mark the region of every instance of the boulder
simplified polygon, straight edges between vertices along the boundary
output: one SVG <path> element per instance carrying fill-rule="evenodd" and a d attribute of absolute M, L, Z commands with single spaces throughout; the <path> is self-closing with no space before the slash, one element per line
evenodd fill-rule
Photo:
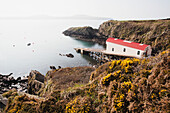
<path fill-rule="evenodd" d="M 33 79 L 39 81 L 43 83 L 45 78 L 44 75 L 43 75 L 39 72 L 35 70 L 32 70 L 29 75 L 29 78 L 28 79 L 32 78 Z"/>
<path fill-rule="evenodd" d="M 61 69 L 61 66 L 58 66 L 58 69 Z"/>
<path fill-rule="evenodd" d="M 27 46 L 30 46 L 31 44 L 32 43 L 28 43 Z"/>
<path fill-rule="evenodd" d="M 56 70 L 56 67 L 54 66 L 50 66 L 50 69 L 55 70 Z"/>
<path fill-rule="evenodd" d="M 28 79 L 28 84 L 27 91 L 30 95 L 31 94 L 37 95 L 39 90 L 42 89 L 40 88 L 44 86 L 44 82 L 45 76 L 43 75 L 39 72 L 35 70 L 34 70 L 30 72 Z"/>
<path fill-rule="evenodd" d="M 74 55 L 70 53 L 65 55 L 68 57 L 73 58 L 74 58 Z"/>
<path fill-rule="evenodd" d="M 61 56 L 66 56 L 72 58 L 74 58 L 74 55 L 70 53 L 68 54 L 58 54 Z M 50 68 L 51 68 L 51 67 L 50 66 Z"/>
<path fill-rule="evenodd" d="M 3 97 L 4 96 L 0 95 L 0 108 L 3 109 L 4 109 L 7 104 L 8 99 Z"/>

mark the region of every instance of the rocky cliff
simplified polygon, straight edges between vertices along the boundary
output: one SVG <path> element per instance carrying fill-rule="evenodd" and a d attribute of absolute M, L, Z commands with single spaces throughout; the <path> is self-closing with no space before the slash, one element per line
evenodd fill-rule
<path fill-rule="evenodd" d="M 96 42 L 100 44 L 104 45 L 105 43 L 106 38 L 101 36 L 101 33 L 100 35 L 98 29 L 93 29 L 92 27 L 86 26 L 84 27 L 72 27 L 64 31 L 63 34 L 67 36 L 74 37 L 76 39 L 87 41 L 91 41 Z"/>
<path fill-rule="evenodd" d="M 152 50 L 153 54 L 158 53 L 161 51 L 168 49 L 170 47 L 169 42 L 170 44 L 170 20 L 168 19 L 164 19 L 166 20 L 155 20 L 135 21 L 116 21 L 112 20 L 102 23 L 98 29 L 94 29 L 90 27 L 88 27 L 88 30 L 83 27 L 81 27 L 71 28 L 63 32 L 65 35 L 78 38 L 79 39 L 84 39 L 82 40 L 88 39 L 88 41 L 95 41 L 94 38 L 94 36 L 96 40 L 99 39 L 103 39 L 101 43 L 101 44 L 105 44 L 105 40 L 109 37 L 114 37 L 122 39 L 136 42 L 141 43 L 147 44 L 152 46 Z"/>

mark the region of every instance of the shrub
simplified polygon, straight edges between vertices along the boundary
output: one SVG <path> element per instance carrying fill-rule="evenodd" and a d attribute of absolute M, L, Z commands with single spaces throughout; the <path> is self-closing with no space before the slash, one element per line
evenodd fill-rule
<path fill-rule="evenodd" d="M 78 112 L 85 113 L 93 113 L 93 111 L 90 98 L 86 97 L 81 98 L 83 97 L 76 97 L 73 101 L 69 102 L 66 106 L 66 113 L 80 113 Z"/>

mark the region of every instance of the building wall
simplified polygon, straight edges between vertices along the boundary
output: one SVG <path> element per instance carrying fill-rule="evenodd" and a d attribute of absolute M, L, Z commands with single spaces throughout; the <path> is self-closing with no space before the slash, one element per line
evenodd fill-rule
<path fill-rule="evenodd" d="M 142 57 L 144 51 L 132 48 L 121 45 L 115 44 L 110 42 L 106 42 L 106 46 L 107 44 L 106 48 L 106 52 L 112 54 L 110 53 L 115 54 L 123 55 L 130 56 L 131 56 L 139 58 L 143 58 Z M 137 55 L 137 52 L 140 51 L 140 55 Z M 123 51 L 125 47 L 126 51 L 124 53 Z M 112 48 L 114 48 L 114 51 L 112 51 Z"/>
<path fill-rule="evenodd" d="M 150 56 L 151 56 L 151 54 L 152 50 L 150 45 L 144 50 L 146 51 L 148 49 L 147 55 Z"/>

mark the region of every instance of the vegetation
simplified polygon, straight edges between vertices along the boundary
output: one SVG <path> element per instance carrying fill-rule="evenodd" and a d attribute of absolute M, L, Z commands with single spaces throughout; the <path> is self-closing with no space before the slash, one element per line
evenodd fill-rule
<path fill-rule="evenodd" d="M 170 93 L 170 70 L 169 66 L 170 62 L 170 51 L 169 47 L 170 40 L 169 36 L 170 20 L 148 20 L 146 21 L 108 21 L 104 23 L 100 26 L 98 30 L 92 31 L 93 29 L 88 27 L 78 28 L 72 28 L 68 30 L 71 30 L 65 34 L 71 33 L 70 35 L 75 36 L 87 36 L 94 37 L 89 33 L 95 34 L 95 36 L 116 37 L 137 42 L 151 45 L 153 49 L 153 53 L 157 53 L 161 51 L 159 54 L 155 54 L 155 56 L 148 58 L 139 59 L 135 58 L 129 58 L 122 60 L 115 60 L 111 62 L 108 62 L 95 69 L 91 67 L 82 67 L 66 68 L 54 70 L 49 71 L 46 75 L 44 81 L 41 83 L 36 81 L 35 77 L 29 79 L 30 90 L 31 94 L 36 94 L 37 96 L 21 93 L 17 92 L 16 90 L 12 90 L 3 94 L 3 96 L 8 98 L 8 103 L 4 112 L 11 113 L 76 113 L 80 112 L 85 113 L 115 113 L 122 112 L 120 113 L 131 112 L 170 112 L 170 99 L 169 101 Z M 74 32 L 79 33 L 75 34 Z M 73 33 L 70 32 L 74 31 Z"/>
<path fill-rule="evenodd" d="M 170 49 L 162 52 L 157 56 L 144 59 L 128 58 L 124 60 L 115 60 L 102 65 L 93 72 L 92 71 L 91 76 L 87 79 L 91 81 L 86 83 L 78 82 L 70 87 L 66 87 L 62 85 L 59 87 L 53 87 L 62 83 L 57 83 L 57 80 L 61 80 L 60 77 L 64 80 L 62 76 L 68 75 L 67 76 L 75 74 L 74 72 L 78 73 L 85 74 L 85 72 L 81 72 L 81 68 L 66 68 L 63 70 L 49 73 L 46 75 L 46 79 L 50 80 L 49 86 L 45 93 L 40 91 L 39 95 L 44 96 L 44 99 L 40 98 L 32 98 L 26 94 L 24 95 L 19 94 L 15 91 L 11 91 L 4 94 L 3 96 L 8 97 L 8 104 L 4 112 L 11 113 L 22 113 L 26 112 L 33 113 L 42 113 L 63 112 L 70 113 L 85 112 L 89 113 L 91 112 L 95 113 L 104 112 L 158 112 L 170 112 L 169 105 L 170 104 L 169 99 L 170 94 L 169 87 L 169 80 L 170 76 L 169 65 L 170 61 L 169 56 Z M 86 72 L 90 72 L 87 67 Z M 61 76 L 58 75 L 60 72 Z M 81 76 L 79 79 L 82 80 Z M 63 82 L 67 83 L 68 81 Z"/>
<path fill-rule="evenodd" d="M 63 32 L 66 36 L 69 36 L 74 37 L 81 40 L 91 41 L 96 42 L 103 45 L 107 44 L 105 42 L 108 37 L 115 37 L 120 39 L 132 41 L 149 45 L 151 45 L 152 49 L 152 54 L 154 55 L 166 50 L 169 48 L 170 48 L 169 44 L 170 42 L 170 31 L 169 33 L 170 25 L 170 21 L 169 19 L 165 19 L 163 20 L 157 20 L 129 21 L 120 21 L 110 20 L 106 22 L 102 23 L 98 29 L 94 29 L 90 27 L 73 27 Z"/>
<path fill-rule="evenodd" d="M 152 49 L 152 53 L 154 54 L 158 53 L 157 54 L 161 51 L 167 50 L 170 46 L 169 47 L 170 39 L 170 31 L 169 33 L 170 25 L 170 20 L 166 19 L 168 20 L 154 20 L 136 21 L 116 21 L 112 20 L 102 23 L 99 28 L 99 32 L 103 37 L 103 34 L 106 38 L 111 37 L 116 37 L 125 40 L 133 41 L 135 42 L 142 43 L 146 44 L 151 45 Z"/>

